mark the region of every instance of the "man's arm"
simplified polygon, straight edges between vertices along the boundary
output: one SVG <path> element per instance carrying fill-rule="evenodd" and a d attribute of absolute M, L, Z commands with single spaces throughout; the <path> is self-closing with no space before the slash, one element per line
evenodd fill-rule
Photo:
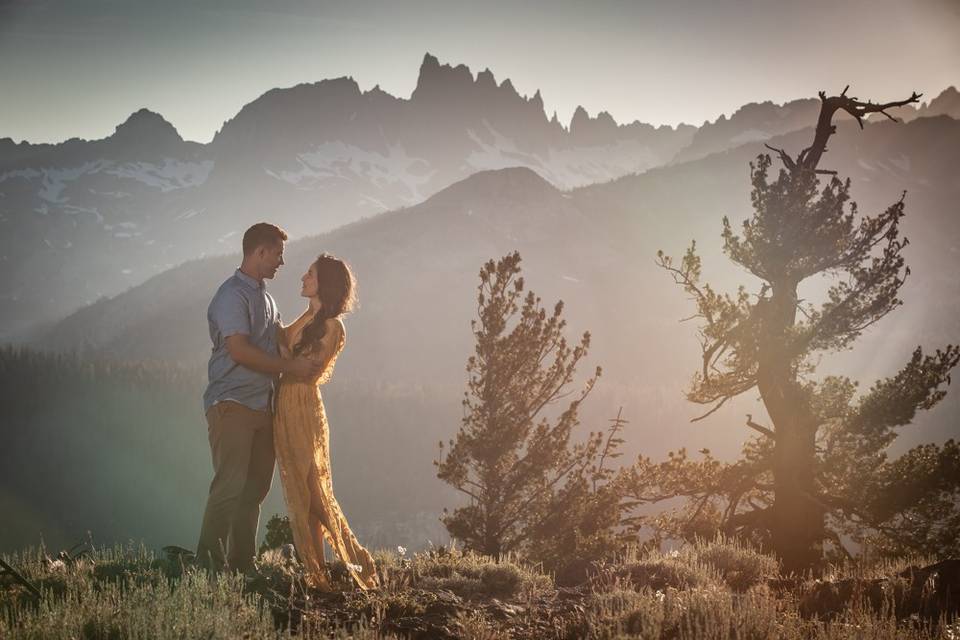
<path fill-rule="evenodd" d="M 305 358 L 283 358 L 271 355 L 250 343 L 248 334 L 232 334 L 225 339 L 226 348 L 230 356 L 237 364 L 255 371 L 270 374 L 290 374 L 300 377 L 312 377 L 323 369 L 323 362 Z"/>
<path fill-rule="evenodd" d="M 208 310 L 208 318 L 223 337 L 228 354 L 234 362 L 249 369 L 263 373 L 274 375 L 282 373 L 288 373 L 298 376 L 312 375 L 322 369 L 322 363 L 318 363 L 302 358 L 288 359 L 269 354 L 252 344 L 249 339 L 250 325 L 248 310 L 248 302 L 236 291 L 221 291 L 216 294 Z"/>

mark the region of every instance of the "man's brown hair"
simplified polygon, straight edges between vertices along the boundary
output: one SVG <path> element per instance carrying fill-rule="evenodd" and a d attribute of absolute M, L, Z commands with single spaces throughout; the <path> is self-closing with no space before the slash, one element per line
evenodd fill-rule
<path fill-rule="evenodd" d="M 285 231 L 276 225 L 264 222 L 260 222 L 255 224 L 246 230 L 243 237 L 242 246 L 244 255 L 249 255 L 260 246 L 273 245 L 277 243 L 286 241 L 288 237 Z"/>

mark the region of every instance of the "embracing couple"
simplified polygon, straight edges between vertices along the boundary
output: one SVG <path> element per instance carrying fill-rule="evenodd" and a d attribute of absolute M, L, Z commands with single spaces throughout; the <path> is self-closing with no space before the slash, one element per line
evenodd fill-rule
<path fill-rule="evenodd" d="M 313 587 L 331 589 L 324 567 L 324 539 L 344 562 L 358 586 L 365 589 L 379 585 L 373 559 L 355 538 L 332 492 L 328 424 L 318 386 L 330 380 L 335 361 L 346 341 L 342 316 L 351 310 L 354 300 L 354 279 L 347 264 L 325 253 L 319 256 L 302 277 L 301 295 L 309 300 L 306 310 L 291 324 L 283 325 L 276 303 L 263 282 L 274 277 L 282 264 L 286 232 L 273 224 L 257 223 L 243 234 L 243 260 L 238 270 L 219 287 L 207 311 L 212 345 L 204 403 L 214 470 L 197 549 L 199 563 L 213 569 L 249 570 L 252 566 L 261 504 L 270 490 L 275 460 L 279 470 L 297 552 Z"/>

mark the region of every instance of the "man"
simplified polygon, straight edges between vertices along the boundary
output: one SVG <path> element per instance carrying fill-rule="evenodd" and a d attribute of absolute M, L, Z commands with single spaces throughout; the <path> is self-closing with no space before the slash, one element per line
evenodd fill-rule
<path fill-rule="evenodd" d="M 243 236 L 243 259 L 239 269 L 219 287 L 208 308 L 209 331 L 213 346 L 208 367 L 208 384 L 203 399 L 215 475 L 211 484 L 196 554 L 201 565 L 216 570 L 223 568 L 246 571 L 252 567 L 261 504 L 270 490 L 275 460 L 271 409 L 275 378 L 282 373 L 308 377 L 319 372 L 323 363 L 304 358 L 279 358 L 277 335 L 281 316 L 273 298 L 265 289 L 264 280 L 273 278 L 282 264 L 286 233 L 274 224 L 258 223 L 249 228 Z"/>

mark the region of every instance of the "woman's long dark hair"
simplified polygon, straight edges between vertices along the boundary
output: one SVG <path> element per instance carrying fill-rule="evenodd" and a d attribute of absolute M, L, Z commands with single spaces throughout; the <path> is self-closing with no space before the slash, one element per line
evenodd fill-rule
<path fill-rule="evenodd" d="M 319 350 L 320 342 L 326 331 L 326 320 L 340 316 L 352 310 L 356 301 L 355 280 L 349 267 L 344 261 L 329 254 L 324 253 L 319 256 L 314 264 L 317 278 L 318 294 L 322 307 L 304 329 L 298 342 L 293 348 L 293 354 L 298 356 L 306 352 Z"/>

